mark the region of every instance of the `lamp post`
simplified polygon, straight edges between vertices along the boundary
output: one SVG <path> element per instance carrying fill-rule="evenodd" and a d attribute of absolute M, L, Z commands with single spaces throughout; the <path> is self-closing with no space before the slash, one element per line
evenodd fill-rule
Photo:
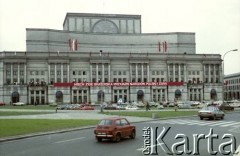
<path fill-rule="evenodd" d="M 233 49 L 231 50 L 230 50 L 224 53 L 223 57 L 222 70 L 222 105 L 224 102 L 224 61 L 225 55 L 229 53 L 229 52 L 238 51 L 238 49 Z"/>
<path fill-rule="evenodd" d="M 101 98 L 100 103 L 101 101 L 100 108 L 101 106 L 100 111 L 102 114 L 103 110 L 103 88 L 102 84 L 103 80 L 103 75 L 101 79 L 100 77 L 100 81 L 101 85 L 100 83 L 101 87 L 101 91 L 100 92 L 101 96 L 100 94 Z M 101 62 L 102 65 L 103 63 L 103 59 L 102 50 L 100 50 Z M 103 74 L 103 73 L 102 72 L 102 74 Z"/>

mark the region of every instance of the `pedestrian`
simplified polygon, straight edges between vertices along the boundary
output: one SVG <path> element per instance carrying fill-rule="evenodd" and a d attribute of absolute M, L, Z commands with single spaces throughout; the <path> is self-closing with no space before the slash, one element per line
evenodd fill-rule
<path fill-rule="evenodd" d="M 150 110 L 150 106 L 148 102 L 146 102 L 146 111 Z"/>

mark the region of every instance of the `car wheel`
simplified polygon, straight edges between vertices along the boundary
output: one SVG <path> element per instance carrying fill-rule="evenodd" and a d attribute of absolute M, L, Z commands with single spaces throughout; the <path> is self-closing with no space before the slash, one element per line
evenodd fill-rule
<path fill-rule="evenodd" d="M 97 140 L 98 142 L 102 142 L 102 138 L 99 138 L 98 136 Z"/>
<path fill-rule="evenodd" d="M 120 142 L 121 138 L 121 135 L 119 133 L 115 136 L 115 140 L 113 141 L 117 142 Z"/>
<path fill-rule="evenodd" d="M 224 116 L 222 116 L 221 118 L 223 121 L 224 117 Z"/>
<path fill-rule="evenodd" d="M 203 120 L 203 117 L 200 117 L 200 120 Z"/>
<path fill-rule="evenodd" d="M 135 139 L 136 134 L 134 129 L 131 133 L 130 137 L 131 139 Z"/>

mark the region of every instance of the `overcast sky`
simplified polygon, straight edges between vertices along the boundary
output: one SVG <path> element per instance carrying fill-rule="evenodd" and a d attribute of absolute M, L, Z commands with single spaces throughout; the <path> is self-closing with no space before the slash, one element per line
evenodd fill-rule
<path fill-rule="evenodd" d="M 149 33 L 176 32 L 196 32 L 196 52 L 199 54 L 205 53 L 212 54 L 219 54 L 223 55 L 226 52 L 233 49 L 239 49 L 238 51 L 229 53 L 225 56 L 224 62 L 225 66 L 225 74 L 230 74 L 240 72 L 240 0 L 59 0 L 0 0 L 0 51 L 26 51 L 26 46 L 25 42 L 26 38 L 26 28 L 45 28 L 62 30 L 63 21 L 67 12 L 88 13 L 99 13 L 122 14 L 137 14 L 142 15 L 142 33 Z"/>

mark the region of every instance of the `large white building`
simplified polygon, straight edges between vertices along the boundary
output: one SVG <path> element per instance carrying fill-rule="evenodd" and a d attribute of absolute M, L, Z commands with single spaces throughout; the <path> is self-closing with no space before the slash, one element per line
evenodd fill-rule
<path fill-rule="evenodd" d="M 125 101 L 140 101 L 144 100 L 151 101 L 196 100 L 200 101 L 213 99 L 218 100 L 222 100 L 222 87 L 223 81 L 222 76 L 221 55 L 215 54 L 196 54 L 195 33 L 176 32 L 166 33 L 141 33 L 141 15 L 97 14 L 67 13 L 63 25 L 63 30 L 28 28 L 26 30 L 26 51 L 6 51 L 0 52 L 0 100 L 7 103 L 21 101 L 30 104 L 46 104 L 54 102 L 71 103 L 81 103 L 85 102 L 94 103 L 98 103 L 102 101 L 110 102 L 116 102 L 120 97 Z"/>

